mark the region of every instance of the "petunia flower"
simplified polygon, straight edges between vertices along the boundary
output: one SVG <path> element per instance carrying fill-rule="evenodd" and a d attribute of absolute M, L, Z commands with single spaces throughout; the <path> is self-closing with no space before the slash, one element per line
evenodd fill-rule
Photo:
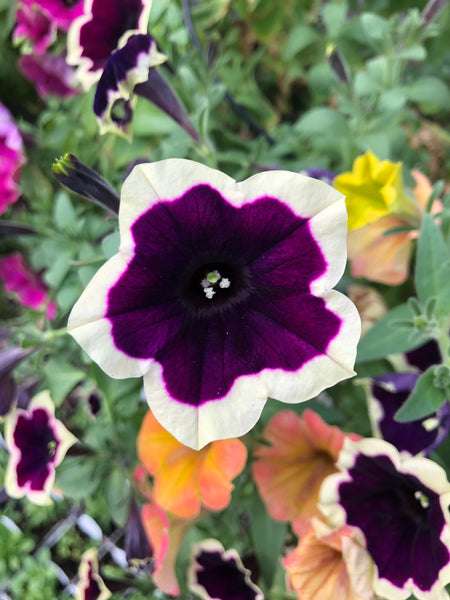
<path fill-rule="evenodd" d="M 19 0 L 19 8 L 21 4 L 27 9 L 32 9 L 39 12 L 52 22 L 52 24 L 61 30 L 67 32 L 72 22 L 78 17 L 83 14 L 83 0 Z"/>
<path fill-rule="evenodd" d="M 270 515 L 277 520 L 294 522 L 294 529 L 302 531 L 304 523 L 315 515 L 320 515 L 317 505 L 319 490 L 323 480 L 329 475 L 338 471 L 335 466 L 346 435 L 337 427 L 328 425 L 312 410 L 306 409 L 301 417 L 289 410 L 280 411 L 270 421 L 263 432 L 263 439 L 271 445 L 258 447 L 254 453 L 255 461 L 252 466 L 254 481 Z M 354 434 L 349 434 L 354 439 L 360 439 Z"/>
<path fill-rule="evenodd" d="M 345 296 L 331 289 L 341 277 L 346 262 L 346 213 L 342 195 L 322 182 L 285 171 L 260 173 L 240 183 L 214 169 L 183 159 L 170 159 L 155 163 L 137 165 L 123 185 L 119 217 L 121 248 L 96 274 L 72 310 L 67 329 L 105 373 L 117 378 L 144 376 L 145 391 L 151 410 L 159 422 L 182 443 L 197 449 L 214 440 L 243 435 L 255 424 L 268 397 L 294 403 L 310 399 L 326 387 L 352 375 L 360 324 L 356 308 Z"/>
<path fill-rule="evenodd" d="M 217 540 L 207 539 L 195 545 L 188 574 L 188 586 L 190 590 L 204 600 L 263 600 L 264 596 L 259 588 L 251 580 L 249 570 L 244 567 L 236 550 L 232 549 L 225 551 L 222 545 Z"/>
<path fill-rule="evenodd" d="M 5 439 L 10 455 L 5 478 L 5 487 L 7 492 L 11 497 L 18 498 L 25 496 L 32 502 L 39 505 L 51 504 L 50 494 L 55 478 L 55 469 L 62 461 L 68 449 L 75 443 L 76 439 L 54 415 L 54 406 L 48 391 L 44 391 L 35 396 L 30 403 L 27 410 L 20 409 L 8 414 L 5 420 Z"/>
<path fill-rule="evenodd" d="M 130 36 L 136 33 L 146 33 L 152 0 L 101 0 L 85 0 L 84 13 L 74 21 L 68 33 L 67 47 L 68 51 L 68 63 L 77 67 L 77 79 L 85 89 L 89 89 L 100 77 L 105 66 L 111 54 L 125 43 Z"/>
<path fill-rule="evenodd" d="M 351 272 L 354 277 L 364 277 L 369 280 L 390 285 L 399 285 L 405 281 L 409 273 L 409 267 L 414 241 L 417 237 L 422 218 L 433 190 L 430 182 L 424 175 L 416 170 L 410 172 L 416 181 L 416 185 L 412 191 L 414 198 L 409 199 L 407 211 L 402 212 L 407 203 L 404 203 L 400 209 L 394 202 L 388 215 L 350 231 L 348 235 L 348 253 L 351 266 Z M 435 200 L 431 209 L 431 214 L 435 214 L 441 210 L 442 206 L 439 200 Z"/>
<path fill-rule="evenodd" d="M 21 305 L 36 310 L 40 310 L 46 307 L 46 314 L 49 319 L 53 319 L 56 315 L 56 306 L 54 302 L 49 300 L 45 286 L 41 279 L 27 264 L 19 252 L 17 252 L 0 258 L 0 278 L 6 291 L 15 297 Z"/>
<path fill-rule="evenodd" d="M 434 443 L 439 433 L 439 423 L 436 412 L 420 419 L 408 422 L 397 422 L 394 417 L 395 413 L 400 409 L 412 392 L 419 377 L 417 373 L 392 373 L 375 377 L 371 380 L 367 390 L 368 396 L 368 405 L 374 436 L 382 438 L 394 445 L 399 450 L 405 450 L 414 455 L 423 451 Z"/>
<path fill-rule="evenodd" d="M 94 102 L 94 112 L 98 119 L 101 134 L 110 131 L 129 137 L 128 132 L 131 121 L 137 94 L 145 98 L 156 105 L 173 119 L 194 139 L 198 141 L 199 137 L 178 97 L 162 75 L 154 67 L 160 64 L 166 60 L 166 56 L 159 52 L 153 39 L 150 35 L 140 34 L 129 37 L 125 45 L 111 55 L 98 82 Z"/>
<path fill-rule="evenodd" d="M 79 570 L 79 579 L 76 590 L 76 600 L 106 600 L 111 597 L 111 593 L 107 588 L 103 580 L 100 575 L 99 570 L 97 554 L 97 549 L 91 548 L 82 554 Z"/>
<path fill-rule="evenodd" d="M 151 496 L 147 495 L 147 500 L 142 509 L 141 515 L 143 525 L 153 550 L 154 569 L 152 574 L 152 578 L 157 587 L 166 594 L 173 596 L 178 597 L 180 590 L 175 571 L 175 565 L 179 548 L 188 530 L 195 520 L 183 519 L 168 515 L 164 511 L 154 500 Z"/>
<path fill-rule="evenodd" d="M 302 169 L 299 173 L 322 181 L 332 186 L 334 181 L 336 174 L 328 170 L 318 167 L 313 168 Z"/>
<path fill-rule="evenodd" d="M 300 540 L 297 546 L 282 562 L 288 576 L 289 588 L 296 592 L 298 600 L 369 600 L 376 599 L 372 588 L 373 570 L 373 564 L 360 538 L 358 531 L 346 525 L 334 529 L 317 519 L 312 519 L 307 530 Z"/>
<path fill-rule="evenodd" d="M 153 551 L 143 526 L 142 519 L 141 510 L 133 493 L 130 498 L 129 509 L 129 513 L 126 525 L 125 534 L 125 550 L 128 563 L 138 570 L 142 570 L 152 572 L 153 568 Z"/>
<path fill-rule="evenodd" d="M 4 213 L 10 205 L 16 201 L 20 194 L 20 190 L 18 183 L 20 179 L 21 167 L 25 164 L 26 160 L 24 153 L 22 138 L 10 112 L 0 102 L 0 214 Z"/>
<path fill-rule="evenodd" d="M 433 599 L 437 600 L 446 597 L 443 587 L 450 582 L 450 486 L 444 469 L 431 460 L 399 452 L 388 442 L 370 438 L 358 442 L 346 441 L 338 462 L 341 473 L 329 476 L 323 483 L 320 494 L 320 503 L 323 513 L 335 527 L 346 525 L 357 528 L 362 534 L 366 547 L 375 565 L 373 587 L 375 593 L 388 600 L 405 600 L 411 595 L 420 600 Z"/>
<path fill-rule="evenodd" d="M 353 164 L 353 171 L 339 174 L 334 181 L 334 187 L 346 195 L 346 202 L 348 213 L 348 224 L 349 230 L 361 227 L 393 212 L 398 212 L 402 209 L 407 209 L 409 203 L 403 187 L 402 176 L 402 163 L 393 163 L 387 160 L 381 161 L 370 151 L 363 155 L 356 158 Z"/>
<path fill-rule="evenodd" d="M 236 439 L 214 441 L 198 452 L 185 446 L 164 429 L 149 410 L 144 419 L 137 440 L 138 458 L 153 477 L 153 495 L 157 503 L 165 510 L 183 519 L 197 517 L 203 507 L 209 510 L 222 510 L 230 503 L 232 487 L 231 480 L 241 472 L 245 465 L 247 454 L 245 445 Z"/>
<path fill-rule="evenodd" d="M 34 83 L 38 94 L 44 99 L 51 95 L 65 98 L 79 94 L 79 90 L 76 86 L 74 75 L 74 70 L 67 64 L 65 54 L 56 55 L 47 53 L 42 55 L 28 54 L 21 56 L 18 62 L 19 68 L 27 79 Z"/>
<path fill-rule="evenodd" d="M 379 320 L 387 313 L 387 306 L 382 296 L 373 287 L 357 284 L 353 284 L 347 287 L 348 296 L 355 304 L 361 318 L 361 334 L 363 335 Z"/>
<path fill-rule="evenodd" d="M 38 5 L 34 4 L 23 4 L 19 2 L 16 11 L 16 26 L 13 33 L 13 40 L 15 44 L 26 43 L 32 52 L 38 54 L 43 54 L 56 38 L 57 27 L 48 14 L 42 11 Z"/>

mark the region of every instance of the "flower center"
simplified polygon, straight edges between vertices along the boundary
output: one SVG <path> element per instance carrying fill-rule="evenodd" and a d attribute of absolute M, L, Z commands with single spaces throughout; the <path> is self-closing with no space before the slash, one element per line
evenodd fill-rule
<path fill-rule="evenodd" d="M 208 262 L 204 261 L 200 266 L 195 266 L 190 270 L 181 289 L 181 297 L 192 307 L 201 312 L 205 309 L 208 313 L 217 308 L 222 309 L 235 304 L 248 296 L 249 290 L 249 279 L 245 267 L 226 261 L 219 260 Z"/>

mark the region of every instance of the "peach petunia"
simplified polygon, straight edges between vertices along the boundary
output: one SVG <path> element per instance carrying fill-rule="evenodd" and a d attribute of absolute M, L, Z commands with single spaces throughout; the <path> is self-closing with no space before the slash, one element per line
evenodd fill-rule
<path fill-rule="evenodd" d="M 265 503 L 269 513 L 274 519 L 293 522 L 294 529 L 298 532 L 302 531 L 305 520 L 320 514 L 317 507 L 319 489 L 324 478 L 337 471 L 335 465 L 346 435 L 337 426 L 329 426 L 312 410 L 306 409 L 301 417 L 291 410 L 283 410 L 274 416 L 264 430 L 263 435 L 270 446 L 261 446 L 254 451 L 256 460 L 253 464 L 253 476 L 260 495 Z M 348 434 L 353 439 L 360 439 L 360 435 Z"/>
<path fill-rule="evenodd" d="M 287 573 L 290 588 L 295 591 L 299 600 L 372 600 L 374 596 L 372 587 L 373 565 L 369 555 L 358 538 L 359 534 L 355 529 L 345 525 L 335 530 L 317 519 L 313 519 L 308 529 L 293 552 L 282 561 Z"/>
<path fill-rule="evenodd" d="M 417 184 L 412 191 L 415 200 L 410 200 L 411 210 L 410 214 L 392 213 L 356 229 L 349 231 L 347 239 L 348 255 L 351 265 L 351 272 L 354 277 L 363 277 L 370 280 L 389 285 L 397 285 L 403 283 L 408 276 L 410 259 L 413 249 L 413 240 L 417 238 L 421 220 L 433 190 L 429 179 L 419 171 L 413 169 L 412 174 Z M 435 214 L 443 209 L 440 200 L 435 200 L 430 213 Z"/>
<path fill-rule="evenodd" d="M 199 451 L 194 450 L 182 444 L 162 427 L 149 410 L 144 419 L 137 440 L 137 448 L 139 457 L 149 474 L 153 476 L 153 493 L 155 500 L 163 509 L 180 518 L 187 519 L 198 516 L 203 506 L 209 510 L 222 510 L 229 504 L 233 487 L 232 480 L 244 469 L 247 453 L 245 445 L 237 439 L 222 440 L 211 442 Z"/>
<path fill-rule="evenodd" d="M 357 284 L 353 284 L 347 287 L 348 296 L 354 303 L 361 317 L 361 332 L 363 336 L 378 320 L 380 320 L 387 312 L 387 306 L 383 298 L 373 287 Z"/>

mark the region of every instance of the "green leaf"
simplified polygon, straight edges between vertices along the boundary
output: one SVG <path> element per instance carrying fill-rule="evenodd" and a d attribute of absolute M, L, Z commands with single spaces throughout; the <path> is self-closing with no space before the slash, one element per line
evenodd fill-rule
<path fill-rule="evenodd" d="M 109 259 L 118 252 L 120 241 L 120 236 L 119 231 L 114 231 L 114 232 L 105 237 L 102 241 L 101 245 L 105 258 Z"/>
<path fill-rule="evenodd" d="M 323 136 L 325 131 L 326 132 L 333 137 L 343 135 L 347 132 L 347 123 L 343 116 L 338 112 L 330 108 L 320 107 L 309 111 L 295 124 L 294 129 L 298 132 L 303 133 L 308 135 L 319 134 Z"/>
<path fill-rule="evenodd" d="M 427 369 L 423 375 L 418 379 L 412 393 L 407 400 L 394 416 L 395 420 L 399 422 L 406 422 L 422 418 L 436 411 L 440 406 L 446 402 L 446 395 L 444 390 L 436 388 L 433 384 L 435 364 Z"/>
<path fill-rule="evenodd" d="M 287 524 L 275 521 L 269 516 L 264 505 L 256 493 L 254 499 L 252 506 L 251 519 L 251 532 L 258 561 L 262 575 L 267 587 L 271 587 L 286 533 Z"/>
<path fill-rule="evenodd" d="M 54 208 L 54 217 L 56 228 L 63 232 L 67 231 L 69 232 L 74 230 L 74 226 L 76 223 L 77 219 L 75 211 L 68 195 L 65 191 L 61 191 L 57 196 Z"/>
<path fill-rule="evenodd" d="M 383 358 L 390 354 L 409 351 L 423 344 L 427 340 L 408 337 L 408 332 L 405 328 L 396 323 L 396 321 L 411 320 L 412 316 L 409 308 L 407 304 L 402 304 L 392 310 L 375 324 L 362 338 L 358 346 L 357 362 L 366 362 Z"/>
<path fill-rule="evenodd" d="M 44 374 L 47 380 L 48 385 L 52 398 L 56 405 L 59 405 L 78 382 L 82 381 L 85 377 L 85 373 L 66 362 L 61 358 L 53 358 L 47 363 L 43 369 Z"/>
<path fill-rule="evenodd" d="M 92 457 L 81 456 L 69 457 L 65 458 L 61 465 L 56 469 L 56 487 L 60 489 L 66 495 L 74 499 L 80 499 L 88 497 L 96 490 L 100 483 L 101 479 L 97 464 Z"/>
<path fill-rule="evenodd" d="M 388 29 L 388 24 L 386 20 L 379 16 L 373 13 L 363 13 L 360 18 L 363 29 L 366 35 L 369 42 L 372 41 L 379 42 L 383 37 L 386 33 Z"/>
<path fill-rule="evenodd" d="M 448 109 L 450 106 L 450 93 L 448 88 L 443 81 L 435 77 L 423 77 L 416 80 L 407 88 L 408 92 L 408 96 L 410 100 L 421 103 L 428 103 L 432 105 Z"/>
<path fill-rule="evenodd" d="M 318 34 L 311 28 L 301 24 L 292 29 L 283 46 L 282 53 L 282 58 L 284 61 L 288 61 L 292 59 L 302 50 L 319 39 Z"/>
<path fill-rule="evenodd" d="M 418 242 L 415 275 L 415 284 L 418 296 L 422 303 L 433 297 L 437 298 L 436 309 L 436 315 L 441 316 L 450 313 L 450 253 L 449 249 L 445 243 L 440 230 L 432 216 L 428 214 L 424 216 Z"/>
<path fill-rule="evenodd" d="M 345 22 L 347 14 L 347 7 L 346 3 L 341 4 L 329 3 L 323 7 L 321 15 L 323 21 L 327 30 L 328 35 L 332 38 L 336 38 Z"/>
<path fill-rule="evenodd" d="M 427 55 L 426 51 L 424 47 L 420 45 L 414 45 L 403 49 L 403 50 L 398 53 L 398 57 L 407 60 L 421 61 L 425 60 Z"/>
<path fill-rule="evenodd" d="M 104 489 L 105 500 L 108 507 L 109 513 L 114 521 L 119 527 L 125 524 L 128 513 L 128 502 L 130 490 L 129 482 L 119 469 L 114 469 L 107 478 Z"/>

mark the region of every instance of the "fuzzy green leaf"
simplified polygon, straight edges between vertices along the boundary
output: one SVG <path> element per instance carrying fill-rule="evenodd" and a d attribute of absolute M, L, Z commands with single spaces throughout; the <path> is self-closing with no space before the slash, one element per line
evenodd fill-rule
<path fill-rule="evenodd" d="M 420 377 L 415 386 L 412 393 L 407 400 L 394 416 L 395 420 L 399 422 L 406 422 L 422 418 L 436 411 L 446 400 L 446 395 L 444 391 L 433 386 L 435 365 L 433 365 Z"/>
<path fill-rule="evenodd" d="M 390 354 L 409 351 L 425 342 L 425 339 L 410 338 L 408 330 L 400 324 L 401 321 L 410 320 L 412 317 L 411 312 L 407 304 L 402 304 L 393 309 L 372 327 L 362 338 L 358 346 L 357 362 L 366 362 L 383 358 Z"/>

